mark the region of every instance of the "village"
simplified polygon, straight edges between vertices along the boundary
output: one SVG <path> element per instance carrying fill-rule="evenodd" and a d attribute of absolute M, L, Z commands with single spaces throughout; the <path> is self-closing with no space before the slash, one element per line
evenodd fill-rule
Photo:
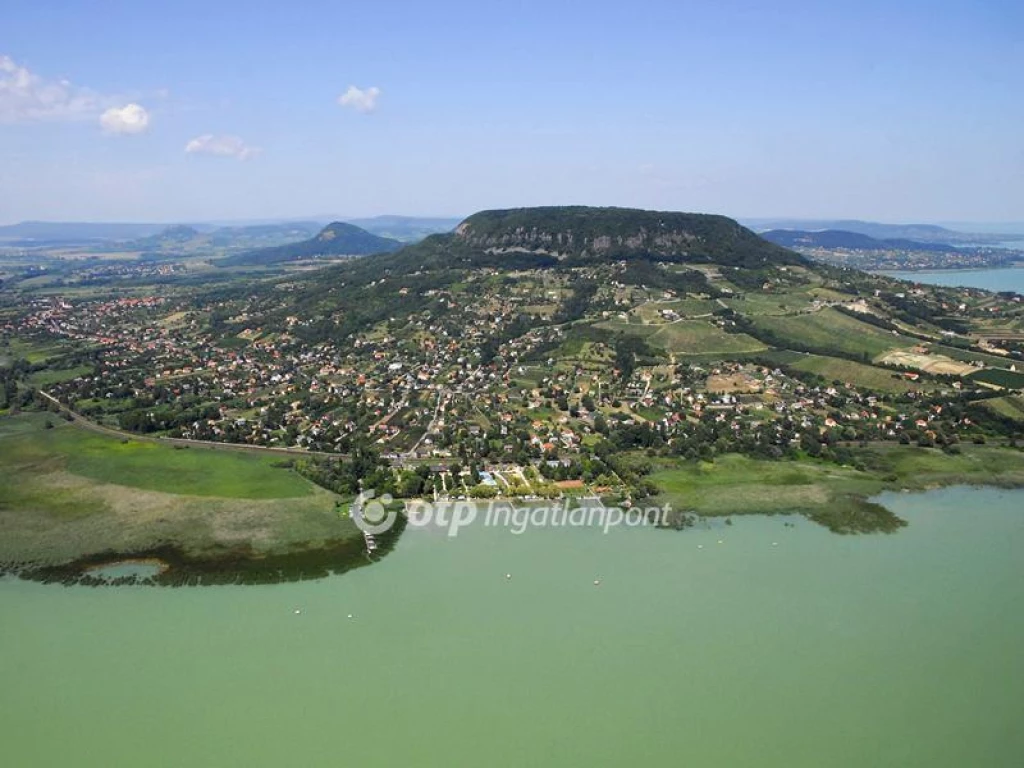
<path fill-rule="evenodd" d="M 616 454 L 639 450 L 700 460 L 736 450 L 768 459 L 805 454 L 830 458 L 841 443 L 887 441 L 944 446 L 985 437 L 965 408 L 964 393 L 982 387 L 963 377 L 980 365 L 950 362 L 951 368 L 926 369 L 936 360 L 922 344 L 889 356 L 892 368 L 845 365 L 858 376 L 847 380 L 807 365 L 815 356 L 770 350 L 729 360 L 709 349 L 670 348 L 667 354 L 634 337 L 606 332 L 604 327 L 660 331 L 696 327 L 711 341 L 739 339 L 726 302 L 605 280 L 582 315 L 594 322 L 558 322 L 573 286 L 540 271 L 522 271 L 498 286 L 488 274 L 463 290 L 432 288 L 423 292 L 423 306 L 339 340 L 308 340 L 308 328 L 323 319 L 288 314 L 288 307 L 245 296 L 203 301 L 188 292 L 85 299 L 40 296 L 0 329 L 4 336 L 61 341 L 79 364 L 74 376 L 55 376 L 45 392 L 85 418 L 129 433 L 283 449 L 313 456 L 344 455 L 369 447 L 395 470 L 395 492 L 436 498 L 551 497 L 572 494 L 643 495 L 643 483 Z M 871 312 L 867 304 L 818 296 L 797 306 L 796 313 Z M 418 471 L 423 482 L 408 479 Z"/>

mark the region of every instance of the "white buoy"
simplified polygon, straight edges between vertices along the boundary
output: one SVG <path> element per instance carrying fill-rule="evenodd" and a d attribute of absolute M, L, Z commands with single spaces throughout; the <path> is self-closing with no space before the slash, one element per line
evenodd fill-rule
<path fill-rule="evenodd" d="M 295 609 L 294 614 L 298 615 L 301 614 L 301 610 L 299 609 Z"/>
<path fill-rule="evenodd" d="M 600 585 L 601 582 L 600 579 L 596 579 L 592 582 L 595 586 Z"/>
<path fill-rule="evenodd" d="M 703 547 L 703 545 L 702 544 L 698 544 L 697 547 L 698 549 L 702 549 Z"/>
<path fill-rule="evenodd" d="M 352 614 L 348 614 L 347 618 L 352 620 L 353 616 Z"/>
<path fill-rule="evenodd" d="M 718 540 L 718 542 L 717 543 L 721 545 L 722 544 L 724 543 L 723 540 Z"/>
<path fill-rule="evenodd" d="M 505 577 L 507 580 L 511 579 L 511 574 L 509 573 L 508 572 L 505 576 Z"/>
<path fill-rule="evenodd" d="M 778 542 L 774 542 L 773 541 L 772 546 L 778 546 Z"/>

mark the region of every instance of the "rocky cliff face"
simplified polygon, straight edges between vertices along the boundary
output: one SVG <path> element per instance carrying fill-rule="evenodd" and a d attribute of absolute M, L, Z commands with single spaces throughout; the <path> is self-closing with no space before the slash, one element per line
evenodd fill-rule
<path fill-rule="evenodd" d="M 676 261 L 690 259 L 707 260 L 727 251 L 754 249 L 762 252 L 766 258 L 788 252 L 767 243 L 733 220 L 722 216 L 612 208 L 552 207 L 487 211 L 472 215 L 456 228 L 453 238 L 461 244 L 491 253 L 522 251 L 552 255 L 561 258 L 622 258 L 639 255 Z"/>
<path fill-rule="evenodd" d="M 590 234 L 569 229 L 561 230 L 547 230 L 536 227 L 519 226 L 503 232 L 484 234 L 477 233 L 470 222 L 463 222 L 456 230 L 456 236 L 466 244 L 493 252 L 512 249 L 530 250 L 554 255 L 591 254 L 598 256 L 617 252 L 636 251 L 678 253 L 699 240 L 699 236 L 689 231 L 664 231 L 652 232 L 642 227 L 632 234 Z"/>

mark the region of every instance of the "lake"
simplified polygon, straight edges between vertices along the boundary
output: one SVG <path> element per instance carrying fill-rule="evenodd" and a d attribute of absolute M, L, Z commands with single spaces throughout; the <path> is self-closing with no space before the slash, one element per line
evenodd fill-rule
<path fill-rule="evenodd" d="M 434 529 L 407 528 L 394 551 L 379 564 L 320 581 L 263 586 L 70 588 L 7 580 L 0 582 L 0 741 L 4 764 L 14 766 L 334 766 L 341 765 L 756 766 L 1019 766 L 1024 764 L 1024 556 L 1024 491 L 953 488 L 920 495 L 890 494 L 882 498 L 911 524 L 899 534 L 841 537 L 797 518 L 754 517 L 676 532 L 639 528 L 546 528 L 513 535 L 506 529 L 470 526 L 451 539 Z"/>
<path fill-rule="evenodd" d="M 929 284 L 948 286 L 963 286 L 995 291 L 1013 291 L 1024 294 L 1024 268 L 1007 268 L 966 270 L 899 271 L 888 271 L 880 273 L 895 278 Z"/>

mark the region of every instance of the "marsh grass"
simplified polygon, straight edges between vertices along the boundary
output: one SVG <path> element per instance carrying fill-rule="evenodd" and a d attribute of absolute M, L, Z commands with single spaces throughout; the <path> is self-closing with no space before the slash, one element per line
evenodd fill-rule
<path fill-rule="evenodd" d="M 935 449 L 885 443 L 854 449 L 860 469 L 809 459 L 776 462 L 756 460 L 737 455 L 720 456 L 713 462 L 688 463 L 677 459 L 660 459 L 650 478 L 661 491 L 656 500 L 658 504 L 670 504 L 675 511 L 717 518 L 745 514 L 800 513 L 838 533 L 892 532 L 905 524 L 887 509 L 869 499 L 884 490 L 921 490 L 950 485 L 1024 486 L 1024 454 L 1015 449 L 990 446 L 962 445 L 960 454 L 951 455 Z"/>
<path fill-rule="evenodd" d="M 0 563 L 55 567 L 106 553 L 133 556 L 169 546 L 194 565 L 208 561 L 225 562 L 226 552 L 237 571 L 239 561 L 252 560 L 254 569 L 272 565 L 272 559 L 361 542 L 361 534 L 351 521 L 337 514 L 338 497 L 305 480 L 274 457 L 199 448 L 176 450 L 169 446 L 132 441 L 124 442 L 63 423 L 46 430 L 44 414 L 23 414 L 0 420 Z"/>
<path fill-rule="evenodd" d="M 23 466 L 41 461 L 59 461 L 69 473 L 102 482 L 161 492 L 228 498 L 268 499 L 301 497 L 312 494 L 312 486 L 295 472 L 274 467 L 275 457 L 271 456 L 197 448 L 177 449 L 148 441 L 120 440 L 85 430 L 59 420 L 55 429 L 43 429 L 45 420 L 35 413 L 0 421 L 0 468 Z"/>

